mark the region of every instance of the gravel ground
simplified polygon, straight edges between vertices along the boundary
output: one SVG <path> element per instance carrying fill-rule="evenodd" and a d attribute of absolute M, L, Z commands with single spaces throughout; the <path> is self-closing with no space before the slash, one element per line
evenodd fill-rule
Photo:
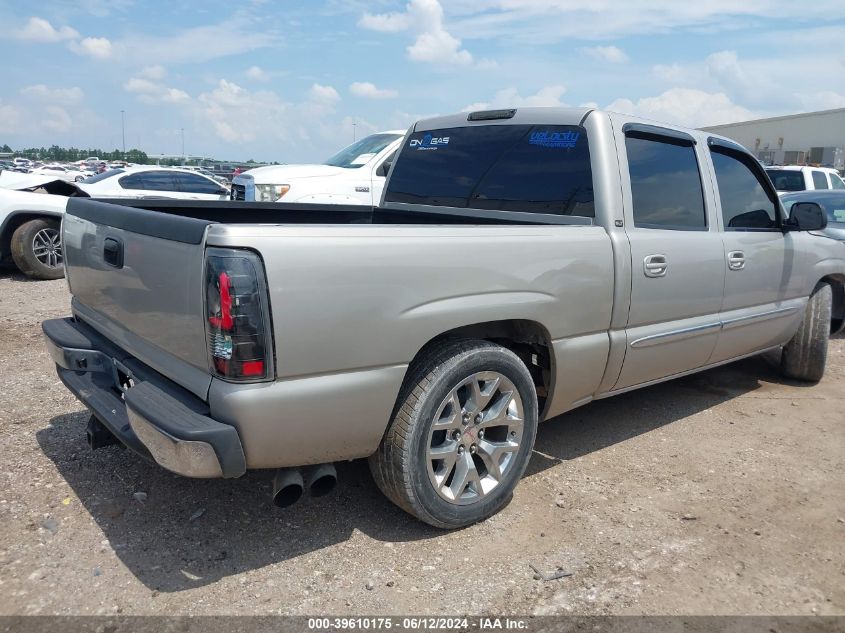
<path fill-rule="evenodd" d="M 764 358 L 753 359 L 589 405 L 541 426 L 533 459 L 509 506 L 485 523 L 449 534 L 424 526 L 391 505 L 375 489 L 364 461 L 340 465 L 338 489 L 327 497 L 282 511 L 270 505 L 270 475 L 258 471 L 233 482 L 181 479 L 114 446 L 90 452 L 83 437 L 88 414 L 60 383 L 42 344 L 39 322 L 70 312 L 65 281 L 33 282 L 4 271 L 0 276 L 0 604 L 0 614 L 485 614 L 845 614 L 845 429 L 843 411 L 845 339 L 832 340 L 827 377 L 812 388 L 782 380 Z M 530 564 L 547 573 L 562 567 L 573 575 L 549 582 L 535 579 Z"/>

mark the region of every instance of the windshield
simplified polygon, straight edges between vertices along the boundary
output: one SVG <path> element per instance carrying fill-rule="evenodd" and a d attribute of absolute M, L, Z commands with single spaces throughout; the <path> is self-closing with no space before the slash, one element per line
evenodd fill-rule
<path fill-rule="evenodd" d="M 383 133 L 369 136 L 362 139 L 345 148 L 325 161 L 324 164 L 344 168 L 357 168 L 367 163 L 390 144 L 402 136 L 397 134 L 389 134 Z"/>
<path fill-rule="evenodd" d="M 775 187 L 776 191 L 802 191 L 806 189 L 803 172 L 795 170 L 773 169 L 767 169 L 766 171 Z"/>
<path fill-rule="evenodd" d="M 88 178 L 83 181 L 84 184 L 88 184 L 95 183 L 100 181 L 114 176 L 124 172 L 124 169 L 113 169 L 95 175 Z"/>

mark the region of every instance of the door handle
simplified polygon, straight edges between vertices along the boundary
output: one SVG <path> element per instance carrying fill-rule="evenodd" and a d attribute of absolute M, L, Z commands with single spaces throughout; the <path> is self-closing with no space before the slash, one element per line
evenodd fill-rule
<path fill-rule="evenodd" d="M 665 255 L 659 254 L 654 254 L 644 258 L 643 262 L 645 275 L 652 278 L 665 276 L 668 268 L 668 261 Z"/>
<path fill-rule="evenodd" d="M 736 271 L 743 270 L 745 266 L 745 257 L 744 252 L 740 251 L 733 251 L 728 253 L 728 266 L 730 270 Z"/>

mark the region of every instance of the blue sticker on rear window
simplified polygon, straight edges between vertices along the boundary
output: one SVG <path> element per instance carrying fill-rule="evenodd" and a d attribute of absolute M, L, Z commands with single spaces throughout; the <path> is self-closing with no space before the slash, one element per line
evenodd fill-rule
<path fill-rule="evenodd" d="M 536 131 L 531 133 L 529 140 L 529 144 L 539 146 L 553 148 L 574 148 L 580 136 L 580 133 L 571 131 L 561 132 Z"/>
<path fill-rule="evenodd" d="M 409 144 L 412 149 L 421 150 L 435 150 L 448 145 L 450 140 L 448 136 L 440 137 L 436 137 L 429 133 L 427 133 L 420 139 L 411 139 Z"/>

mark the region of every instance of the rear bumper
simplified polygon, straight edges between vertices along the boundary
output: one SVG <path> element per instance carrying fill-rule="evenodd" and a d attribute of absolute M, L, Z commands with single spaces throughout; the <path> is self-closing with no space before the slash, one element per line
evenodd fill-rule
<path fill-rule="evenodd" d="M 48 352 L 56 364 L 59 377 L 68 389 L 126 446 L 142 456 L 152 459 L 167 469 L 185 476 L 204 478 L 222 477 L 231 478 L 245 474 L 246 462 L 240 437 L 235 427 L 212 419 L 205 403 L 121 350 L 91 328 L 73 318 L 47 320 L 42 324 Z"/>

